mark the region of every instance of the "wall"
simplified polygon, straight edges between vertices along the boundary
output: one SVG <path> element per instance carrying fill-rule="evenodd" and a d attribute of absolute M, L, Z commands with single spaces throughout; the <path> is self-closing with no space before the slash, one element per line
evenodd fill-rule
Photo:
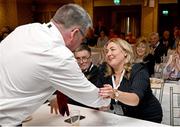
<path fill-rule="evenodd" d="M 154 2 L 154 7 L 144 6 L 142 6 L 141 22 L 141 35 L 144 36 L 148 37 L 151 32 L 157 32 L 158 24 L 158 0 L 154 0 L 155 4 Z"/>
<path fill-rule="evenodd" d="M 24 0 L 18 0 L 16 4 L 17 4 L 17 14 L 18 24 L 16 25 L 21 25 L 33 22 L 33 8 L 32 1 Z"/>
<path fill-rule="evenodd" d="M 61 6 L 63 5 L 57 4 L 37 4 L 36 6 L 35 4 L 34 15 L 34 21 L 36 22 L 40 22 L 42 23 L 47 22 L 45 23 L 49 22 L 49 21 L 53 16 L 57 9 Z"/>
<path fill-rule="evenodd" d="M 13 29 L 18 26 L 24 24 L 29 23 L 33 21 L 32 4 L 32 2 L 31 1 L 15 0 L 0 0 L 0 28 L 2 28 L 4 26 L 10 26 L 12 30 Z"/>
<path fill-rule="evenodd" d="M 59 4 L 55 3 L 47 3 L 49 2 L 37 4 L 31 1 L 33 0 L 0 0 L 0 29 L 4 26 L 9 26 L 13 29 L 18 26 L 21 25 L 38 21 L 45 22 L 49 21 L 54 13 L 57 9 L 58 7 L 62 6 L 62 3 Z"/>
<path fill-rule="evenodd" d="M 11 26 L 9 27 L 13 28 L 17 26 L 17 13 L 16 0 L 5 0 L 7 1 L 3 0 L 0 0 L 0 28 L 4 26 Z"/>
<path fill-rule="evenodd" d="M 6 2 L 2 0 L 0 0 L 0 28 L 6 25 L 8 25 L 7 21 L 6 12 L 7 11 L 6 8 Z"/>

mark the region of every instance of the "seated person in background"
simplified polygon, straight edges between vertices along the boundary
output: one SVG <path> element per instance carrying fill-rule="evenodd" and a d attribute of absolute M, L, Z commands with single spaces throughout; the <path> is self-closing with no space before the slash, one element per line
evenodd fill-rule
<path fill-rule="evenodd" d="M 155 61 L 155 63 L 159 63 L 158 64 L 164 61 L 162 59 L 163 55 L 165 55 L 165 50 L 166 48 L 164 44 L 159 42 L 159 34 L 154 32 L 152 32 L 149 37 L 150 44 L 151 48 L 151 53 L 153 54 Z"/>
<path fill-rule="evenodd" d="M 170 55 L 167 63 L 163 71 L 163 75 L 165 79 L 180 79 L 180 40 L 178 40 L 176 45 L 176 49 L 175 52 L 171 55 Z"/>
<path fill-rule="evenodd" d="M 104 33 L 107 34 L 107 29 L 104 24 L 104 22 L 101 18 L 99 21 L 98 19 L 98 23 L 94 30 L 94 35 L 97 39 L 100 35 L 101 30 L 102 31 L 106 32 Z"/>
<path fill-rule="evenodd" d="M 106 36 L 104 31 L 102 31 L 101 30 L 100 35 L 98 38 L 97 43 L 97 47 L 101 48 L 104 47 L 105 43 L 108 41 L 108 37 Z"/>
<path fill-rule="evenodd" d="M 174 28 L 173 37 L 173 49 L 175 49 L 177 44 L 177 42 L 180 38 L 180 29 L 177 27 Z"/>
<path fill-rule="evenodd" d="M 130 44 L 135 44 L 136 42 L 136 37 L 131 33 L 133 32 L 130 32 L 126 35 L 125 40 Z"/>
<path fill-rule="evenodd" d="M 108 39 L 115 38 L 113 37 L 118 37 L 118 31 L 114 28 L 110 28 L 109 31 L 108 35 Z"/>
<path fill-rule="evenodd" d="M 163 33 L 163 35 L 161 39 L 160 38 L 160 43 L 164 44 L 165 48 L 165 55 L 166 57 L 169 49 L 173 49 L 173 42 L 171 38 L 170 37 L 170 32 L 167 30 L 166 29 Z"/>
<path fill-rule="evenodd" d="M 136 43 L 134 48 L 135 60 L 134 62 L 136 63 L 140 63 L 143 62 L 147 67 L 149 74 L 150 77 L 153 73 L 154 75 L 154 71 L 155 61 L 153 55 L 149 53 L 150 51 L 149 44 L 146 38 L 144 37 L 140 37 L 137 41 L 137 43 Z"/>
<path fill-rule="evenodd" d="M 97 80 L 98 68 L 97 66 L 92 63 L 91 53 L 91 49 L 86 45 L 83 44 L 81 45 L 76 49 L 75 48 L 74 55 L 77 61 L 79 66 L 86 77 L 90 82 L 96 85 Z"/>
<path fill-rule="evenodd" d="M 112 99 L 111 104 L 114 106 L 110 106 L 111 109 L 115 108 L 114 109 L 114 113 L 119 114 L 117 113 L 118 111 L 117 106 L 122 106 L 122 109 L 125 116 L 127 116 L 145 120 L 156 122 L 160 123 L 162 120 L 162 109 L 160 103 L 152 93 L 152 91 L 150 87 L 150 83 L 149 76 L 148 72 L 144 65 L 139 63 L 132 66 L 133 58 L 133 53 L 131 45 L 127 42 L 118 38 L 113 38 L 109 40 L 105 46 L 105 58 L 107 63 L 106 68 L 106 70 L 101 70 L 105 72 L 100 74 L 99 73 L 98 85 L 104 85 L 104 87 L 100 88 L 99 95 L 105 98 L 109 98 L 110 97 Z M 115 107 L 116 104 L 116 108 L 113 107 Z"/>
<path fill-rule="evenodd" d="M 92 63 L 91 52 L 91 50 L 87 45 L 84 44 L 80 45 L 76 50 L 75 48 L 74 55 L 77 61 L 79 66 L 86 77 L 89 81 L 95 85 L 96 85 L 98 72 L 98 67 Z M 89 106 L 86 106 L 69 98 L 68 99 L 68 103 L 69 103 L 81 106 L 87 107 Z"/>

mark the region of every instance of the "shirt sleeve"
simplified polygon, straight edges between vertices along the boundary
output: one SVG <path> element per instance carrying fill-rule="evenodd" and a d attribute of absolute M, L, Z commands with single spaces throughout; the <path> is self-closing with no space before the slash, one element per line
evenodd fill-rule
<path fill-rule="evenodd" d="M 135 93 L 137 94 L 140 99 L 141 100 L 144 96 L 147 91 L 148 93 L 148 87 L 150 87 L 149 75 L 147 70 L 144 68 L 142 69 L 135 74 L 134 77 L 131 82 L 132 84 L 130 91 L 130 92 Z"/>
<path fill-rule="evenodd" d="M 49 77 L 50 82 L 52 85 L 54 87 L 59 90 L 66 95 L 74 100 L 86 105 L 93 107 L 98 107 L 105 106 L 109 105 L 110 101 L 110 99 L 104 99 L 98 95 L 99 90 L 96 86 L 86 79 L 86 78 L 79 67 L 73 54 L 69 51 L 63 48 L 59 51 L 61 51 L 61 53 L 58 57 L 56 62 L 54 64 L 53 70 L 54 70 Z M 63 55 L 62 53 L 63 51 Z"/>

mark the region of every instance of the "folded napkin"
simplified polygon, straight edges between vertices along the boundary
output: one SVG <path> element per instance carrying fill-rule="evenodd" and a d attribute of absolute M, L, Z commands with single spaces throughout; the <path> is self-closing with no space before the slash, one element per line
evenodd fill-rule
<path fill-rule="evenodd" d="M 65 112 L 68 117 L 69 115 L 69 109 L 67 103 L 67 98 L 64 94 L 59 91 L 54 92 L 56 93 L 57 97 L 58 104 L 59 108 L 59 111 L 62 116 L 66 115 L 65 114 Z"/>

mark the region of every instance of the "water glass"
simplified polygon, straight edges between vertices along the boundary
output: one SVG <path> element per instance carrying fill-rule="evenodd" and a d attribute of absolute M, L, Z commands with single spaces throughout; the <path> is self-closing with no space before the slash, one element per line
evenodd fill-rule
<path fill-rule="evenodd" d="M 80 110 L 71 110 L 70 113 L 71 125 L 74 126 L 79 126 L 80 118 Z"/>

